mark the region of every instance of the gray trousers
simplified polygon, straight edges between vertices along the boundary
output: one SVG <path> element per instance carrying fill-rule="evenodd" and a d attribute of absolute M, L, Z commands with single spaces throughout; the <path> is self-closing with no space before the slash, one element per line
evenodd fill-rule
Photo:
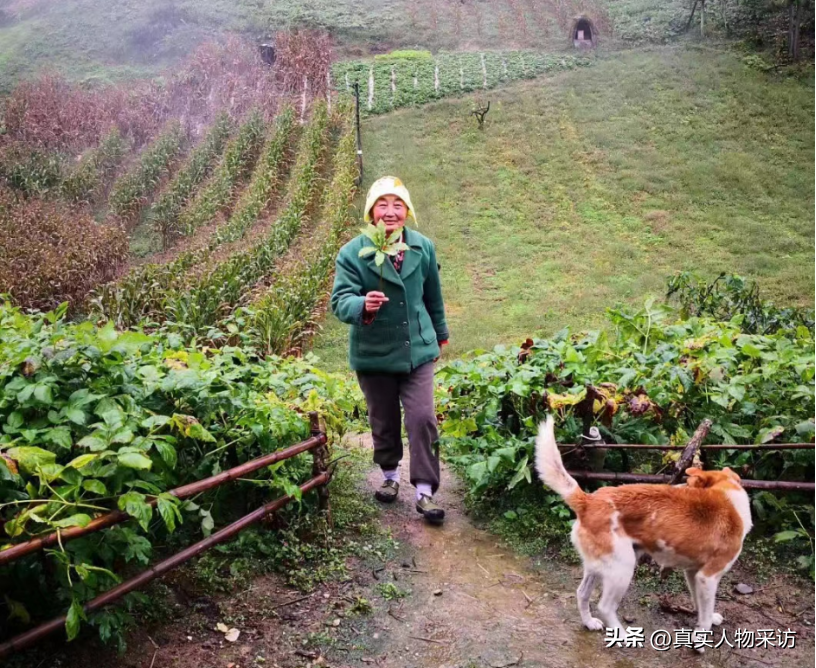
<path fill-rule="evenodd" d="M 395 470 L 403 457 L 400 400 L 405 411 L 405 423 L 410 449 L 410 483 L 415 486 L 419 483 L 430 484 L 435 494 L 439 486 L 440 472 L 437 422 L 434 405 L 434 362 L 429 362 L 406 374 L 357 372 L 358 381 L 366 399 L 369 422 L 372 432 L 374 447 L 374 462 L 384 470 Z"/>

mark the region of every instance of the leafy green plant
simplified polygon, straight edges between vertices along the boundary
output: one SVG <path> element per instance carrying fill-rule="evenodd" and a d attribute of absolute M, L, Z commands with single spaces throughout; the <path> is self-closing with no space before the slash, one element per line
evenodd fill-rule
<path fill-rule="evenodd" d="M 667 296 L 679 303 L 682 315 L 686 317 L 704 316 L 723 321 L 730 321 L 737 318 L 741 329 L 748 333 L 770 334 L 783 329 L 794 329 L 800 326 L 807 327 L 812 333 L 814 328 L 814 309 L 793 307 L 779 308 L 771 303 L 761 299 L 758 285 L 754 282 L 737 275 L 722 273 L 711 281 L 706 281 L 690 272 L 682 272 L 669 280 Z"/>
<path fill-rule="evenodd" d="M 381 292 L 383 288 L 383 267 L 386 256 L 394 257 L 401 251 L 406 252 L 410 250 L 409 246 L 400 240 L 402 235 L 402 229 L 396 230 L 389 235 L 387 234 L 385 224 L 380 220 L 376 226 L 370 225 L 364 227 L 359 231 L 371 241 L 372 245 L 363 248 L 358 252 L 361 258 L 374 255 L 375 264 L 379 269 L 379 287 Z"/>
<path fill-rule="evenodd" d="M 408 596 L 409 592 L 398 587 L 392 583 L 388 582 L 389 583 L 380 583 L 376 586 L 380 595 L 384 600 L 389 601 L 397 600 Z"/>
<path fill-rule="evenodd" d="M 738 318 L 723 323 L 706 318 L 681 318 L 670 307 L 649 302 L 641 309 L 610 309 L 609 316 L 614 333 L 596 332 L 572 335 L 567 329 L 548 340 L 529 339 L 522 347 L 501 347 L 449 364 L 439 370 L 438 410 L 444 417 L 442 432 L 449 459 L 465 478 L 472 498 L 494 498 L 534 480 L 531 469 L 535 435 L 539 424 L 548 413 L 557 413 L 560 442 L 578 442 L 587 417 L 612 442 L 658 444 L 684 444 L 704 417 L 714 422 L 707 442 L 730 444 L 759 444 L 781 439 L 812 442 L 814 434 L 814 362 L 809 328 L 781 329 L 771 334 L 746 334 Z M 813 450 L 792 450 L 773 452 L 747 449 L 709 453 L 706 465 L 713 468 L 731 467 L 745 477 L 774 480 L 812 480 Z M 607 456 L 606 468 L 615 471 L 664 471 L 673 461 L 639 455 L 625 461 L 617 450 Z M 789 528 L 794 518 L 791 510 L 778 506 L 765 528 Z M 812 509 L 812 499 L 788 495 L 788 502 Z M 755 494 L 754 499 L 767 506 L 772 495 Z"/>
<path fill-rule="evenodd" d="M 793 513 L 799 526 L 791 530 L 787 530 L 774 534 L 774 541 L 779 542 L 797 541 L 806 544 L 809 549 L 810 553 L 802 555 L 797 558 L 797 563 L 800 568 L 808 570 L 812 578 L 814 577 L 814 544 L 813 537 L 803 524 L 798 514 Z"/>
<path fill-rule="evenodd" d="M 126 563 L 143 566 L 150 561 L 156 541 L 184 544 L 276 494 L 287 492 L 312 471 L 309 458 L 302 455 L 255 474 L 255 484 L 235 482 L 226 496 L 215 491 L 181 502 L 166 491 L 306 438 L 310 430 L 303 413 L 318 409 L 327 423 L 342 431 L 344 417 L 356 408 L 355 392 L 342 380 L 317 371 L 308 360 L 258 359 L 251 349 L 226 347 L 222 351 L 183 346 L 179 335 L 116 331 L 110 322 L 99 328 L 90 323 L 72 324 L 64 321 L 65 306 L 52 313 L 27 315 L 5 303 L 0 310 L 0 516 L 5 532 L 0 548 L 60 528 L 85 525 L 96 516 L 117 508 L 131 515 L 132 521 L 67 543 L 47 552 L 44 560 L 35 554 L 0 568 L 0 585 L 9 598 L 20 603 L 33 621 L 70 607 L 67 630 L 72 638 L 84 620 L 80 604 L 114 584 Z M 107 619 L 99 634 L 111 632 L 112 617 Z M 310 508 L 304 498 L 301 510 Z"/>

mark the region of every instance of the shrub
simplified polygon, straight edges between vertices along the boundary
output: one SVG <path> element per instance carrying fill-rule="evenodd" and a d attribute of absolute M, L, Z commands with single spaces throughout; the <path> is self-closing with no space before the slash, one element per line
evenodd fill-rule
<path fill-rule="evenodd" d="M 112 279 L 121 263 L 126 260 L 128 248 L 127 239 L 122 231 L 115 227 L 99 225 L 85 213 L 68 209 L 56 203 L 33 198 L 25 199 L 7 190 L 0 189 L 0 292 L 8 292 L 16 304 L 33 308 L 52 308 L 63 301 L 80 302 L 91 289 L 101 283 Z"/>
<path fill-rule="evenodd" d="M 714 422 L 707 443 L 756 444 L 777 440 L 812 441 L 814 436 L 814 366 L 812 334 L 805 326 L 769 334 L 745 334 L 736 322 L 719 322 L 706 318 L 679 319 L 673 309 L 648 303 L 641 310 L 610 310 L 609 316 L 616 333 L 611 337 L 602 332 L 572 335 L 566 329 L 551 339 L 529 340 L 521 347 L 502 347 L 445 365 L 436 373 L 440 383 L 439 409 L 445 418 L 441 431 L 452 462 L 464 475 L 473 498 L 496 498 L 520 484 L 533 482 L 532 462 L 536 429 L 547 413 L 556 413 L 559 442 L 579 442 L 585 419 L 598 427 L 608 443 L 685 444 L 704 417 Z M 768 480 L 813 480 L 814 450 L 788 450 L 772 453 L 747 449 L 709 452 L 707 467 L 731 467 L 744 477 Z M 608 453 L 604 467 L 616 471 L 654 473 L 672 466 L 674 452 L 663 459 L 615 450 Z M 757 530 L 790 528 L 794 517 L 779 512 L 774 523 Z M 793 509 L 812 506 L 812 496 L 791 494 L 786 496 Z M 766 496 L 752 494 L 756 512 L 767 507 Z"/>
<path fill-rule="evenodd" d="M 6 529 L 0 548 L 58 528 L 87 524 L 96 515 L 120 508 L 134 519 L 0 568 L 0 584 L 5 595 L 35 619 L 47 618 L 70 607 L 66 628 L 69 639 L 79 632 L 82 603 L 112 586 L 119 572 L 147 567 L 156 544 L 180 547 L 210 533 L 213 528 L 292 490 L 294 485 L 311 476 L 311 458 L 306 454 L 253 474 L 255 485 L 234 482 L 183 503 L 164 493 L 179 485 L 192 482 L 309 437 L 307 410 L 319 410 L 332 438 L 341 436 L 344 423 L 356 406 L 354 390 L 341 378 L 318 372 L 308 362 L 270 358 L 261 362 L 249 349 L 227 348 L 222 351 L 181 347 L 178 336 L 149 336 L 139 332 L 118 333 L 110 323 L 98 328 L 89 323 L 69 324 L 62 319 L 65 310 L 28 316 L 7 304 L 0 306 L 0 517 Z M 124 608 L 91 615 L 103 639 L 113 637 L 130 616 Z M 301 512 L 312 507 L 312 498 L 303 498 Z M 158 496 L 155 510 L 146 502 Z"/>
<path fill-rule="evenodd" d="M 807 327 L 812 333 L 814 326 L 814 309 L 793 307 L 779 308 L 760 298 L 758 285 L 739 276 L 722 273 L 712 281 L 708 282 L 689 272 L 683 272 L 669 280 L 667 296 L 679 303 L 682 317 L 709 317 L 720 321 L 729 322 L 736 318 L 742 331 L 753 334 L 771 334 L 784 329 L 795 329 L 800 326 Z"/>

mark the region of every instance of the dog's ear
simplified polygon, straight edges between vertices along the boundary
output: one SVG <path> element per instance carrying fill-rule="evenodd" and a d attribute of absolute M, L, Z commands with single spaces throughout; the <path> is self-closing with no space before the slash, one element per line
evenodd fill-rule
<path fill-rule="evenodd" d="M 728 475 L 728 477 L 732 479 L 737 481 L 741 481 L 741 479 L 739 475 L 729 467 L 726 467 L 721 470 Z"/>
<path fill-rule="evenodd" d="M 687 482 L 687 487 L 697 487 L 699 488 L 708 486 L 704 471 L 696 467 L 686 468 L 685 472 L 688 477 Z"/>

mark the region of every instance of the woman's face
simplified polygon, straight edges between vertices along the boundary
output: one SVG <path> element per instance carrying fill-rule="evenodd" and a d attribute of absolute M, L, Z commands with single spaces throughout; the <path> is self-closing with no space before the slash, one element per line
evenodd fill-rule
<path fill-rule="evenodd" d="M 375 225 L 382 220 L 389 234 L 394 231 L 404 226 L 408 211 L 406 206 L 402 199 L 394 195 L 385 195 L 377 200 L 372 208 L 371 214 Z"/>

